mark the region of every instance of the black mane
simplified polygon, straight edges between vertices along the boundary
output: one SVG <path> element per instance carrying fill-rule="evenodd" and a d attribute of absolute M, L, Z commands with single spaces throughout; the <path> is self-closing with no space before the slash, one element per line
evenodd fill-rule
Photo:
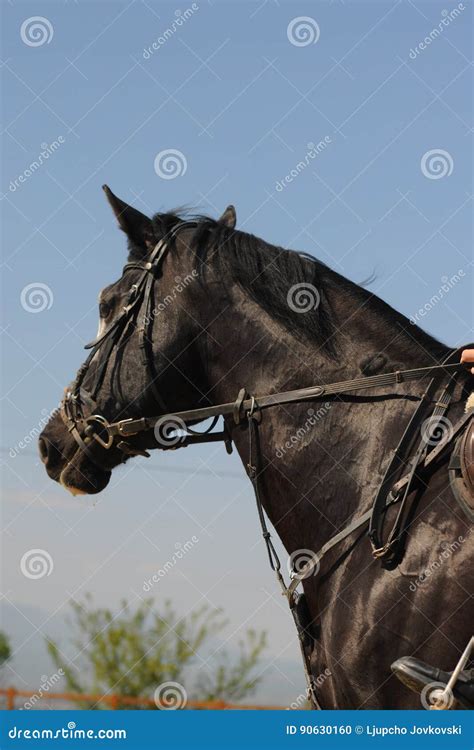
<path fill-rule="evenodd" d="M 195 267 L 201 279 L 205 279 L 206 269 L 212 264 L 222 278 L 229 278 L 247 292 L 251 298 L 275 319 L 283 324 L 288 331 L 301 340 L 315 344 L 331 358 L 335 358 L 337 351 L 337 320 L 330 304 L 330 292 L 354 298 L 371 313 L 408 335 L 407 346 L 419 344 L 441 358 L 445 353 L 446 347 L 417 326 L 411 324 L 407 317 L 403 315 L 370 291 L 344 277 L 310 255 L 272 245 L 253 235 L 230 228 L 218 221 L 203 215 L 188 215 L 184 209 L 173 212 L 156 214 L 153 218 L 153 226 L 157 241 L 165 235 L 173 237 L 174 231 L 178 226 L 192 230 L 189 248 L 195 259 Z M 288 295 L 292 287 L 298 284 L 315 287 L 319 296 L 319 303 L 304 313 L 295 312 L 288 303 Z"/>
<path fill-rule="evenodd" d="M 195 257 L 195 267 L 201 279 L 205 279 L 206 269 L 212 263 L 222 277 L 230 278 L 249 294 L 252 299 L 274 318 L 280 322 L 294 335 L 321 346 L 328 354 L 334 355 L 334 327 L 327 297 L 325 275 L 330 271 L 325 265 L 310 256 L 272 245 L 253 235 L 232 229 L 211 218 L 204 216 L 184 217 L 178 213 L 166 213 L 153 216 L 153 224 L 158 238 L 173 232 L 177 226 L 193 228 L 192 240 L 190 248 Z M 292 286 L 303 283 L 315 287 L 320 299 L 319 304 L 302 314 L 294 311 L 288 304 L 288 293 Z"/>

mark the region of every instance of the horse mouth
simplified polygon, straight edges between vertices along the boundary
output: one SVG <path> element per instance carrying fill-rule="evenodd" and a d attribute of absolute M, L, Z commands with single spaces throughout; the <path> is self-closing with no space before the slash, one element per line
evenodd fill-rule
<path fill-rule="evenodd" d="M 111 477 L 111 471 L 97 467 L 91 462 L 81 456 L 78 450 L 72 458 L 61 471 L 56 481 L 74 496 L 98 494 L 105 489 L 109 482 Z"/>
<path fill-rule="evenodd" d="M 38 446 L 41 460 L 49 477 L 74 495 L 98 494 L 108 485 L 112 470 L 111 466 L 103 467 L 94 463 L 72 442 L 67 443 L 63 440 L 59 440 L 57 436 L 49 436 L 44 433 L 40 436 Z"/>
<path fill-rule="evenodd" d="M 64 479 L 63 478 L 63 473 L 65 472 L 61 472 L 61 474 L 59 478 L 59 482 L 61 485 L 63 487 L 68 491 L 74 496 L 82 495 L 86 495 L 88 493 L 83 490 L 73 486 L 74 485 L 68 485 Z"/>
<path fill-rule="evenodd" d="M 73 496 L 97 494 L 104 490 L 110 481 L 111 471 L 104 471 L 94 470 L 93 474 L 90 473 L 84 474 L 83 469 L 79 470 L 75 467 L 68 464 L 61 473 L 58 480 L 61 486 L 71 493 Z"/>

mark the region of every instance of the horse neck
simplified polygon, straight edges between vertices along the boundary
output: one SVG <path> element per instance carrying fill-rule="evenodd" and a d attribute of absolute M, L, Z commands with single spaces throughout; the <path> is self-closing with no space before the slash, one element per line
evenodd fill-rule
<path fill-rule="evenodd" d="M 311 549 L 327 540 L 357 510 L 368 507 L 375 493 L 386 455 L 397 443 L 406 424 L 416 405 L 409 399 L 374 399 L 370 391 L 368 396 L 274 407 L 265 411 L 259 429 L 263 464 L 264 506 L 288 551 L 305 547 Z M 214 403 L 231 401 L 242 387 L 255 396 L 323 383 L 340 381 L 384 371 L 429 365 L 443 358 L 448 350 L 379 300 L 357 289 L 340 295 L 336 289 L 327 298 L 337 331 L 334 343 L 337 354 L 332 357 L 311 342 L 295 338 L 278 322 L 263 310 L 240 288 L 233 289 L 224 314 L 215 318 L 208 328 L 205 352 L 209 385 L 209 396 Z M 249 459 L 246 431 L 243 427 L 233 429 L 234 442 L 245 465 Z M 403 393 L 409 396 L 422 394 L 424 384 L 415 382 L 404 385 Z M 375 391 L 378 396 L 394 392 L 394 388 Z"/>

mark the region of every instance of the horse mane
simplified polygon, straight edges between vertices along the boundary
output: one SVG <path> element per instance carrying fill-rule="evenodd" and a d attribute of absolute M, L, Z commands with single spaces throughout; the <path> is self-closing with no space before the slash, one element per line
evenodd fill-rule
<path fill-rule="evenodd" d="M 441 356 L 447 348 L 416 325 L 412 325 L 408 318 L 393 308 L 372 292 L 339 274 L 317 259 L 305 253 L 273 245 L 253 235 L 229 227 L 215 219 L 198 214 L 191 215 L 185 208 L 170 212 L 156 214 L 152 221 L 157 240 L 165 235 L 175 236 L 174 231 L 178 226 L 192 230 L 188 249 L 194 254 L 195 266 L 201 280 L 205 280 L 206 272 L 212 264 L 221 278 L 237 284 L 262 308 L 298 339 L 317 346 L 331 358 L 337 358 L 337 322 L 330 304 L 330 291 L 357 299 L 362 307 L 388 325 L 408 334 L 407 345 L 416 345 L 414 341 Z M 318 304 L 300 313 L 290 306 L 288 296 L 292 287 L 300 284 L 317 290 Z"/>
<path fill-rule="evenodd" d="M 207 216 L 185 214 L 183 210 L 161 214 L 156 214 L 153 219 L 155 234 L 158 238 L 171 233 L 179 225 L 184 229 L 186 225 L 193 229 L 189 248 L 195 257 L 195 267 L 201 280 L 205 280 L 206 272 L 212 264 L 222 278 L 226 278 L 237 284 L 261 307 L 271 316 L 284 325 L 287 330 L 300 339 L 309 340 L 320 347 L 331 356 L 335 355 L 334 340 L 335 327 L 326 293 L 325 273 L 330 271 L 325 265 L 308 255 L 272 245 L 253 235 L 233 229 Z M 288 295 L 291 288 L 298 284 L 304 284 L 306 288 L 314 287 L 317 291 L 318 303 L 302 315 L 289 306 Z"/>

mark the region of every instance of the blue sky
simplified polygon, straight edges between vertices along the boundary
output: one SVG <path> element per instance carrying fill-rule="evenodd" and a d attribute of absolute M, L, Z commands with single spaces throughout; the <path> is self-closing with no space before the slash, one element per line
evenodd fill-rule
<path fill-rule="evenodd" d="M 169 595 L 183 615 L 204 601 L 224 608 L 231 621 L 224 637 L 230 650 L 243 629 L 250 626 L 269 630 L 269 648 L 262 662 L 264 680 L 256 699 L 289 703 L 301 692 L 303 681 L 292 626 L 267 566 L 250 489 L 236 457 L 228 458 L 221 447 L 199 448 L 138 461 L 118 473 L 101 497 L 73 499 L 49 481 L 35 454 L 36 446 L 17 447 L 52 409 L 83 358 L 82 344 L 92 338 L 97 326 L 96 300 L 99 289 L 119 275 L 126 247 L 99 186 L 106 183 L 124 199 L 149 213 L 185 204 L 215 216 L 230 202 L 236 204 L 239 227 L 280 245 L 307 251 L 358 283 L 375 273 L 371 289 L 409 317 L 423 307 L 422 327 L 452 346 L 472 340 L 472 4 L 421 2 L 185 2 L 180 4 L 154 1 L 3 2 L 2 69 L 3 399 L 3 627 L 11 634 L 16 653 L 8 680 L 33 689 L 49 668 L 41 643 L 46 632 L 61 635 L 68 597 L 91 591 L 99 602 L 115 607 L 123 596 L 136 601 L 144 581 L 170 559 L 177 546 L 196 536 L 200 541 L 152 591 L 157 601 Z M 19 570 L 23 553 L 36 548 L 46 549 L 55 563 L 52 574 L 40 580 L 29 580 Z M 165 180 L 155 169 L 156 154 L 171 149 L 180 152 L 181 175 Z M 311 145 L 327 139 L 316 159 L 307 158 Z M 37 169 L 28 170 L 46 148 L 50 154 Z M 39 37 L 28 20 L 40 15 Z"/>

